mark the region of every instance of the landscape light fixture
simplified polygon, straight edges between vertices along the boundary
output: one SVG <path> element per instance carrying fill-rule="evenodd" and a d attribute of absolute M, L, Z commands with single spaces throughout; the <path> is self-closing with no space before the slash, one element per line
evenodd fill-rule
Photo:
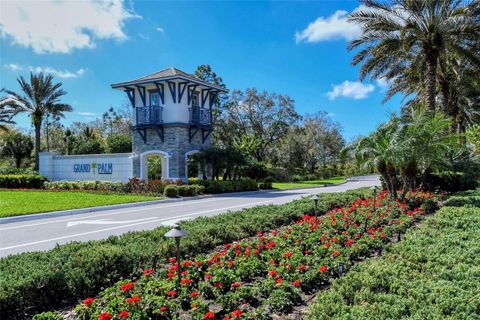
<path fill-rule="evenodd" d="M 320 199 L 321 198 L 317 195 L 314 195 L 312 198 L 312 199 L 314 202 L 314 211 L 315 219 L 317 219 L 318 206 L 318 202 Z"/>
<path fill-rule="evenodd" d="M 178 288 L 180 288 L 181 280 L 181 273 L 180 266 L 181 268 L 180 257 L 180 239 L 183 237 L 188 235 L 188 231 L 181 229 L 179 225 L 174 225 L 172 229 L 166 233 L 165 234 L 164 236 L 168 238 L 175 238 L 176 244 L 176 252 L 178 268 L 177 272 L 178 274 Z"/>
<path fill-rule="evenodd" d="M 340 277 L 342 277 L 345 272 L 346 271 L 344 262 L 340 261 L 338 264 L 338 272 Z"/>

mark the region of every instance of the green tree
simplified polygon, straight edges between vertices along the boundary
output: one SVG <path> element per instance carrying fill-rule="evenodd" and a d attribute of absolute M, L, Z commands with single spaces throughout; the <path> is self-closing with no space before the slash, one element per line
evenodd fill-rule
<path fill-rule="evenodd" d="M 2 136 L 2 140 L 3 140 L 1 153 L 6 156 L 10 156 L 14 159 L 16 168 L 20 168 L 23 160 L 30 157 L 33 149 L 33 143 L 31 137 L 20 132 L 11 130 L 11 131 L 6 133 Z"/>
<path fill-rule="evenodd" d="M 71 106 L 60 102 L 60 98 L 67 93 L 61 87 L 63 83 L 53 83 L 54 78 L 52 74 L 45 75 L 43 72 L 36 74 L 30 73 L 30 84 L 21 76 L 17 80 L 21 88 L 22 93 L 20 94 L 10 90 L 4 90 L 10 97 L 0 102 L 0 109 L 8 106 L 14 110 L 14 115 L 21 113 L 28 113 L 30 117 L 35 130 L 35 165 L 34 169 L 38 171 L 39 165 L 39 154 L 41 147 L 41 130 L 42 124 L 46 115 L 50 114 L 55 117 L 64 117 L 64 112 L 69 112 L 73 110 Z"/>
<path fill-rule="evenodd" d="M 440 57 L 447 52 L 452 52 L 476 65 L 480 64 L 480 60 L 476 52 L 480 31 L 480 27 L 476 19 L 475 8 L 478 4 L 466 4 L 461 1 L 453 0 L 419 0 L 415 1 L 407 0 L 398 0 L 391 3 L 387 3 L 374 0 L 364 0 L 362 8 L 351 13 L 348 21 L 358 24 L 362 27 L 362 33 L 359 38 L 352 41 L 349 46 L 349 51 L 361 47 L 361 50 L 353 57 L 353 66 L 363 62 L 360 73 L 361 80 L 368 76 L 374 79 L 386 78 L 391 80 L 407 94 L 412 90 L 412 84 L 407 79 L 425 83 L 424 87 L 425 97 L 431 111 L 435 112 L 436 96 L 436 90 L 438 82 L 437 74 Z M 417 87 L 423 86 L 417 83 Z"/>
<path fill-rule="evenodd" d="M 112 153 L 127 153 L 132 152 L 132 139 L 131 135 L 119 134 L 112 134 L 110 135 L 109 135 L 106 141 L 107 147 L 107 152 Z"/>

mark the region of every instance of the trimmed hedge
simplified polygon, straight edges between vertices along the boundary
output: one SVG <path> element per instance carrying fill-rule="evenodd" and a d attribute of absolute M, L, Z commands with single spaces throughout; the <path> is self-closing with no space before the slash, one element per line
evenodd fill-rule
<path fill-rule="evenodd" d="M 164 195 L 168 197 L 172 197 L 183 196 L 181 197 L 190 196 L 194 196 L 203 193 L 205 189 L 206 188 L 200 185 L 169 185 L 167 186 L 166 186 L 164 191 Z"/>
<path fill-rule="evenodd" d="M 71 190 L 98 191 L 121 192 L 125 192 L 127 191 L 124 184 L 120 182 L 102 181 L 54 181 L 50 182 L 45 182 L 44 187 L 50 190 Z"/>
<path fill-rule="evenodd" d="M 161 227 L 151 231 L 133 232 L 118 236 L 112 236 L 105 240 L 63 245 L 46 252 L 25 253 L 0 259 L 0 274 L 9 276 L 0 278 L 0 318 L 22 319 L 36 312 L 54 308 L 63 304 L 73 303 L 81 297 L 95 295 L 103 288 L 111 285 L 122 278 L 127 277 L 148 267 L 163 263 L 175 253 L 175 243 L 164 238 L 164 233 L 169 229 Z M 312 201 L 307 198 L 282 205 L 273 205 L 257 207 L 211 217 L 202 217 L 183 222 L 181 226 L 189 231 L 189 236 L 182 240 L 182 252 L 187 256 L 193 256 L 210 250 L 221 244 L 239 240 L 253 235 L 260 230 L 267 230 L 288 224 L 302 216 L 303 213 L 312 213 Z M 362 189 L 336 194 L 323 194 L 319 203 L 319 211 L 324 212 L 335 207 L 347 204 L 358 198 L 370 194 L 369 189 Z"/>
<path fill-rule="evenodd" d="M 197 181 L 191 180 L 196 184 L 201 185 L 205 187 L 205 193 L 212 194 L 224 193 L 246 191 L 251 191 L 258 190 L 258 186 L 256 181 L 252 179 L 240 179 L 236 180 L 195 180 Z"/>
<path fill-rule="evenodd" d="M 42 188 L 46 178 L 42 176 L 35 174 L 6 174 L 4 175 L 0 175 L 0 188 Z"/>
<path fill-rule="evenodd" d="M 381 258 L 368 260 L 353 267 L 346 276 L 335 281 L 330 289 L 319 294 L 316 303 L 312 305 L 306 319 L 366 319 L 478 319 L 480 312 L 480 257 L 478 246 L 480 239 L 480 208 L 443 207 L 432 217 L 428 218 L 418 229 L 408 233 L 400 243 L 387 247 L 386 252 Z"/>

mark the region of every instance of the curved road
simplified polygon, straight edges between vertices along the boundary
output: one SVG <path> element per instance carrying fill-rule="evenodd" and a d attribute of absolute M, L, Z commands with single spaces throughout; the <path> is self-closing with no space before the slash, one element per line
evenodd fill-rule
<path fill-rule="evenodd" d="M 210 197 L 199 198 L 183 201 L 138 206 L 120 209 L 113 209 L 66 216 L 42 218 L 26 221 L 0 224 L 0 257 L 23 252 L 47 250 L 53 248 L 58 244 L 63 244 L 73 241 L 83 241 L 103 239 L 111 235 L 119 235 L 127 232 L 153 229 L 162 225 L 170 225 L 176 222 L 201 216 L 212 216 L 229 211 L 233 211 L 255 206 L 273 204 L 281 204 L 317 193 L 338 192 L 380 184 L 377 176 L 364 176 L 350 179 L 347 183 L 331 187 L 285 190 L 266 191 L 226 194 Z"/>

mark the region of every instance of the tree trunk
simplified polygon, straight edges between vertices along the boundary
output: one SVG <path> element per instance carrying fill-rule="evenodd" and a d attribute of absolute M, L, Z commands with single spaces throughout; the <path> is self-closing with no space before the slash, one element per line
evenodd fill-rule
<path fill-rule="evenodd" d="M 21 166 L 22 157 L 20 156 L 16 156 L 15 159 L 16 168 L 20 168 Z"/>
<path fill-rule="evenodd" d="M 428 102 L 428 106 L 432 113 L 435 113 L 436 88 L 437 66 L 437 60 L 432 58 L 427 60 L 427 84 Z"/>
<path fill-rule="evenodd" d="M 35 124 L 34 122 L 35 132 L 35 163 L 34 170 L 38 171 L 39 169 L 39 158 L 40 148 L 41 140 L 40 142 L 41 134 L 41 122 L 36 122 Z"/>

